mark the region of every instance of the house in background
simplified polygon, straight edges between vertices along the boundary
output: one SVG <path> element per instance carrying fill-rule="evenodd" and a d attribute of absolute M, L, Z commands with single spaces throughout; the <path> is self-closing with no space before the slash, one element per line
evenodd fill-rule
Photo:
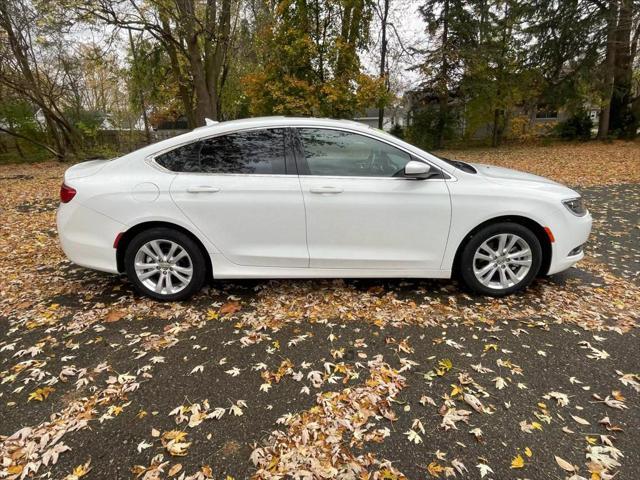
<path fill-rule="evenodd" d="M 549 106 L 541 103 L 536 105 L 516 105 L 508 114 L 505 129 L 507 137 L 511 135 L 517 136 L 527 133 L 520 130 L 526 130 L 530 135 L 537 136 L 549 135 L 557 124 L 568 119 L 572 114 L 565 109 Z M 476 125 L 473 131 L 469 131 L 470 126 L 466 122 L 464 113 L 466 108 L 464 99 L 459 93 L 454 91 L 449 94 L 449 110 L 458 112 L 454 128 L 459 136 L 479 140 L 484 140 L 491 137 L 493 129 L 493 125 L 490 121 L 482 125 Z M 416 115 L 427 110 L 431 110 L 435 113 L 439 107 L 439 99 L 436 93 L 426 90 L 413 90 L 405 93 L 403 100 L 406 106 L 406 126 L 414 125 L 414 119 Z M 583 107 L 596 128 L 598 123 L 600 110 L 598 106 L 586 101 Z"/>
<path fill-rule="evenodd" d="M 407 117 L 406 110 L 403 104 L 399 103 L 399 104 L 385 107 L 383 121 L 383 130 L 389 131 L 397 125 L 404 128 L 406 124 Z M 361 115 L 353 117 L 353 120 L 367 125 L 374 128 L 378 128 L 379 112 L 378 107 L 372 107 L 366 109 Z"/>

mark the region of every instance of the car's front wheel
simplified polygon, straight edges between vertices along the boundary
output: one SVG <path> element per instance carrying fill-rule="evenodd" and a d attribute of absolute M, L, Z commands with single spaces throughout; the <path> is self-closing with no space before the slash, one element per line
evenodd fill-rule
<path fill-rule="evenodd" d="M 506 222 L 486 226 L 474 234 L 465 245 L 460 258 L 459 264 L 460 276 L 465 285 L 471 290 L 477 293 L 493 296 L 503 296 L 523 289 L 531 283 L 539 271 L 542 261 L 542 249 L 539 241 L 535 234 L 525 227 L 514 223 Z"/>
<path fill-rule="evenodd" d="M 201 289 L 206 275 L 206 264 L 201 250 L 189 236 L 179 231 L 168 228 L 158 227 L 141 232 L 132 239 L 127 248 L 124 260 L 127 276 L 139 292 L 159 300 L 170 301 L 177 301 L 187 299 Z"/>

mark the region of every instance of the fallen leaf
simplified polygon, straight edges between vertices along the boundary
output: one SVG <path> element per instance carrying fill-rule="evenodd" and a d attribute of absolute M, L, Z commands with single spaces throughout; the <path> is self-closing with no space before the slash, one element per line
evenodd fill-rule
<path fill-rule="evenodd" d="M 590 422 L 585 419 L 571 414 L 570 416 L 578 423 L 582 425 L 590 425 Z"/>
<path fill-rule="evenodd" d="M 524 462 L 524 458 L 520 454 L 518 455 L 512 459 L 511 464 L 511 468 L 514 469 L 523 468 L 525 463 Z"/>
<path fill-rule="evenodd" d="M 556 463 L 564 470 L 568 472 L 575 472 L 575 467 L 570 463 L 560 457 L 556 456 L 555 457 Z"/>

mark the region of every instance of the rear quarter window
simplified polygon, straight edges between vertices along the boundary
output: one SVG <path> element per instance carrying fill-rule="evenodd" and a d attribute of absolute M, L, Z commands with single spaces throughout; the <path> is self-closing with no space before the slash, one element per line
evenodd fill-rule
<path fill-rule="evenodd" d="M 285 174 L 285 142 L 284 129 L 265 129 L 242 132 L 236 132 L 205 139 L 179 147 L 155 157 L 155 161 L 161 166 L 173 172 L 249 174 Z"/>
<path fill-rule="evenodd" d="M 175 172 L 190 172 L 197 171 L 199 167 L 199 159 L 200 151 L 202 147 L 202 142 L 197 142 L 185 145 L 155 157 L 156 163 L 169 170 Z"/>

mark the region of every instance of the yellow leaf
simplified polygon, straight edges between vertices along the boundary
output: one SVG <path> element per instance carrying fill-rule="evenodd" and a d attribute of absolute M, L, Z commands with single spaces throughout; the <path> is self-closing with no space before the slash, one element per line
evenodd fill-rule
<path fill-rule="evenodd" d="M 185 439 L 187 435 L 187 433 L 183 431 L 175 430 L 170 430 L 172 431 L 167 431 L 163 432 L 162 436 L 163 440 L 174 440 L 178 442 L 179 442 Z"/>
<path fill-rule="evenodd" d="M 444 467 L 443 467 L 436 462 L 435 461 L 430 463 L 427 467 L 429 474 L 437 478 L 441 478 L 439 474 L 443 472 L 444 471 Z"/>
<path fill-rule="evenodd" d="M 439 368 L 436 368 L 435 371 L 438 376 L 443 376 L 449 371 L 452 369 L 452 364 L 451 360 L 447 359 L 443 359 L 438 362 L 438 364 Z"/>
<path fill-rule="evenodd" d="M 207 312 L 207 320 L 215 320 L 219 318 L 219 313 L 210 309 Z"/>
<path fill-rule="evenodd" d="M 450 395 L 452 397 L 453 397 L 462 393 L 463 391 L 463 387 L 456 385 L 452 384 L 452 391 Z"/>
<path fill-rule="evenodd" d="M 526 456 L 528 457 L 532 457 L 533 454 L 530 448 L 528 447 L 526 447 L 524 451 Z"/>
<path fill-rule="evenodd" d="M 484 347 L 484 352 L 491 350 L 497 351 L 498 345 L 496 344 L 485 344 Z"/>
<path fill-rule="evenodd" d="M 73 470 L 73 472 L 65 477 L 65 480 L 76 480 L 86 475 L 91 469 L 90 464 L 92 460 L 88 460 L 85 464 L 76 466 Z"/>
<path fill-rule="evenodd" d="M 24 465 L 15 465 L 8 467 L 7 471 L 10 475 L 11 474 L 17 475 L 21 473 L 24 467 L 22 466 Z"/>
<path fill-rule="evenodd" d="M 55 388 L 49 386 L 45 386 L 47 387 L 37 389 L 31 393 L 29 394 L 28 401 L 35 400 L 42 402 L 42 401 L 46 400 L 50 393 L 56 390 L 55 389 Z"/>
<path fill-rule="evenodd" d="M 511 464 L 511 468 L 515 469 L 518 468 L 523 468 L 525 463 L 523 457 L 520 455 L 518 455 L 512 459 Z"/>
<path fill-rule="evenodd" d="M 112 415 L 117 416 L 123 411 L 123 407 L 121 406 L 111 406 L 109 409 L 109 413 Z"/>
<path fill-rule="evenodd" d="M 543 429 L 541 424 L 535 421 L 534 420 L 531 424 L 531 428 L 534 429 L 541 430 Z"/>

